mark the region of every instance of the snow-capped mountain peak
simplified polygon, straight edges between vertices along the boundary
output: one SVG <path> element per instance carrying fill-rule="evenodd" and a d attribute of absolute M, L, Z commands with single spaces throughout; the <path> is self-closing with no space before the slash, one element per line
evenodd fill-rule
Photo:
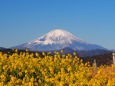
<path fill-rule="evenodd" d="M 73 41 L 78 41 L 82 43 L 88 43 L 76 37 L 67 31 L 59 29 L 56 29 L 52 31 L 39 38 L 32 41 L 27 44 L 35 43 L 46 44 L 44 45 L 51 44 L 64 44 L 65 43 L 72 44 Z"/>
<path fill-rule="evenodd" d="M 18 46 L 12 48 L 22 49 L 26 49 L 27 48 L 34 51 L 45 51 L 56 50 L 60 50 L 66 47 L 70 48 L 74 50 L 78 50 L 80 51 L 85 50 L 89 50 L 102 49 L 106 49 L 102 47 L 94 44 L 91 44 L 80 39 L 76 37 L 67 31 L 59 29 L 54 29 L 56 30 L 53 30 L 46 34 L 34 40 Z"/>

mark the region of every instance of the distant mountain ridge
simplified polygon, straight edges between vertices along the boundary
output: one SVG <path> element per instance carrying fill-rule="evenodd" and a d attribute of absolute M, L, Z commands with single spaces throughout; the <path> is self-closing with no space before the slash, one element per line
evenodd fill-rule
<path fill-rule="evenodd" d="M 7 48 L 1 47 L 0 46 L 0 50 L 6 49 Z"/>
<path fill-rule="evenodd" d="M 51 31 L 48 33 L 32 41 L 16 46 L 15 46 L 11 48 L 24 49 L 28 49 L 32 51 L 52 51 L 59 50 L 63 49 L 67 47 L 70 48 L 75 51 L 84 51 L 95 50 L 99 49 L 102 50 L 106 50 L 106 48 L 100 46 L 95 44 L 91 44 L 80 39 L 81 38 L 76 37 L 67 31 L 59 29 L 58 29 Z"/>

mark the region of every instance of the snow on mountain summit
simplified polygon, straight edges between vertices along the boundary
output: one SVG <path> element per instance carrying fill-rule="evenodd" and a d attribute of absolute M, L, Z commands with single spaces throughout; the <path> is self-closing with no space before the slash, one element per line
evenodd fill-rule
<path fill-rule="evenodd" d="M 38 43 L 47 45 L 48 44 L 62 44 L 67 43 L 68 44 L 72 44 L 73 41 L 78 41 L 82 43 L 88 43 L 76 37 L 67 31 L 59 29 L 56 29 L 52 31 L 39 38 L 34 40 L 30 42 L 29 43 L 29 44 L 34 43 Z"/>
<path fill-rule="evenodd" d="M 23 44 L 18 46 L 12 47 L 15 48 L 20 49 L 24 49 L 28 48 L 29 50 L 38 51 L 45 51 L 60 50 L 67 47 L 72 49 L 75 50 L 83 51 L 84 50 L 89 50 L 102 49 L 106 49 L 102 47 L 94 44 L 91 44 L 80 39 L 76 37 L 67 31 L 59 29 L 56 29 L 51 31 L 50 32 L 34 40 Z"/>

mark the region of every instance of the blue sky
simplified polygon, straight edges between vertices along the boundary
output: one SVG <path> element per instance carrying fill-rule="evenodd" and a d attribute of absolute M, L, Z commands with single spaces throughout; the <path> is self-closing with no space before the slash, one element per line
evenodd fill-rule
<path fill-rule="evenodd" d="M 115 0 L 0 0 L 0 47 L 10 47 L 24 43 L 35 39 L 54 29 L 60 28 L 68 31 L 78 37 L 88 42 L 95 44 L 97 44 L 109 49 L 115 49 Z"/>

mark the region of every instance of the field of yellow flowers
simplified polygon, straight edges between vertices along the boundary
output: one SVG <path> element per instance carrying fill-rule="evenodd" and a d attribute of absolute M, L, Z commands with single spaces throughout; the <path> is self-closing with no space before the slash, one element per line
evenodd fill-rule
<path fill-rule="evenodd" d="M 76 56 L 76 53 L 73 53 L 73 55 L 67 54 L 69 55 L 61 55 L 57 52 L 56 51 L 54 56 L 50 55 L 50 52 L 46 54 L 47 53 L 42 52 L 43 57 L 42 57 L 38 54 L 40 53 L 30 54 L 27 52 L 16 53 L 18 52 L 16 49 L 16 52 L 12 54 L 2 54 L 4 53 L 0 52 L 0 86 L 115 86 L 115 65 L 107 66 L 102 66 L 95 68 L 97 67 L 92 66 L 87 62 L 88 63 L 83 63 L 83 61 Z"/>

